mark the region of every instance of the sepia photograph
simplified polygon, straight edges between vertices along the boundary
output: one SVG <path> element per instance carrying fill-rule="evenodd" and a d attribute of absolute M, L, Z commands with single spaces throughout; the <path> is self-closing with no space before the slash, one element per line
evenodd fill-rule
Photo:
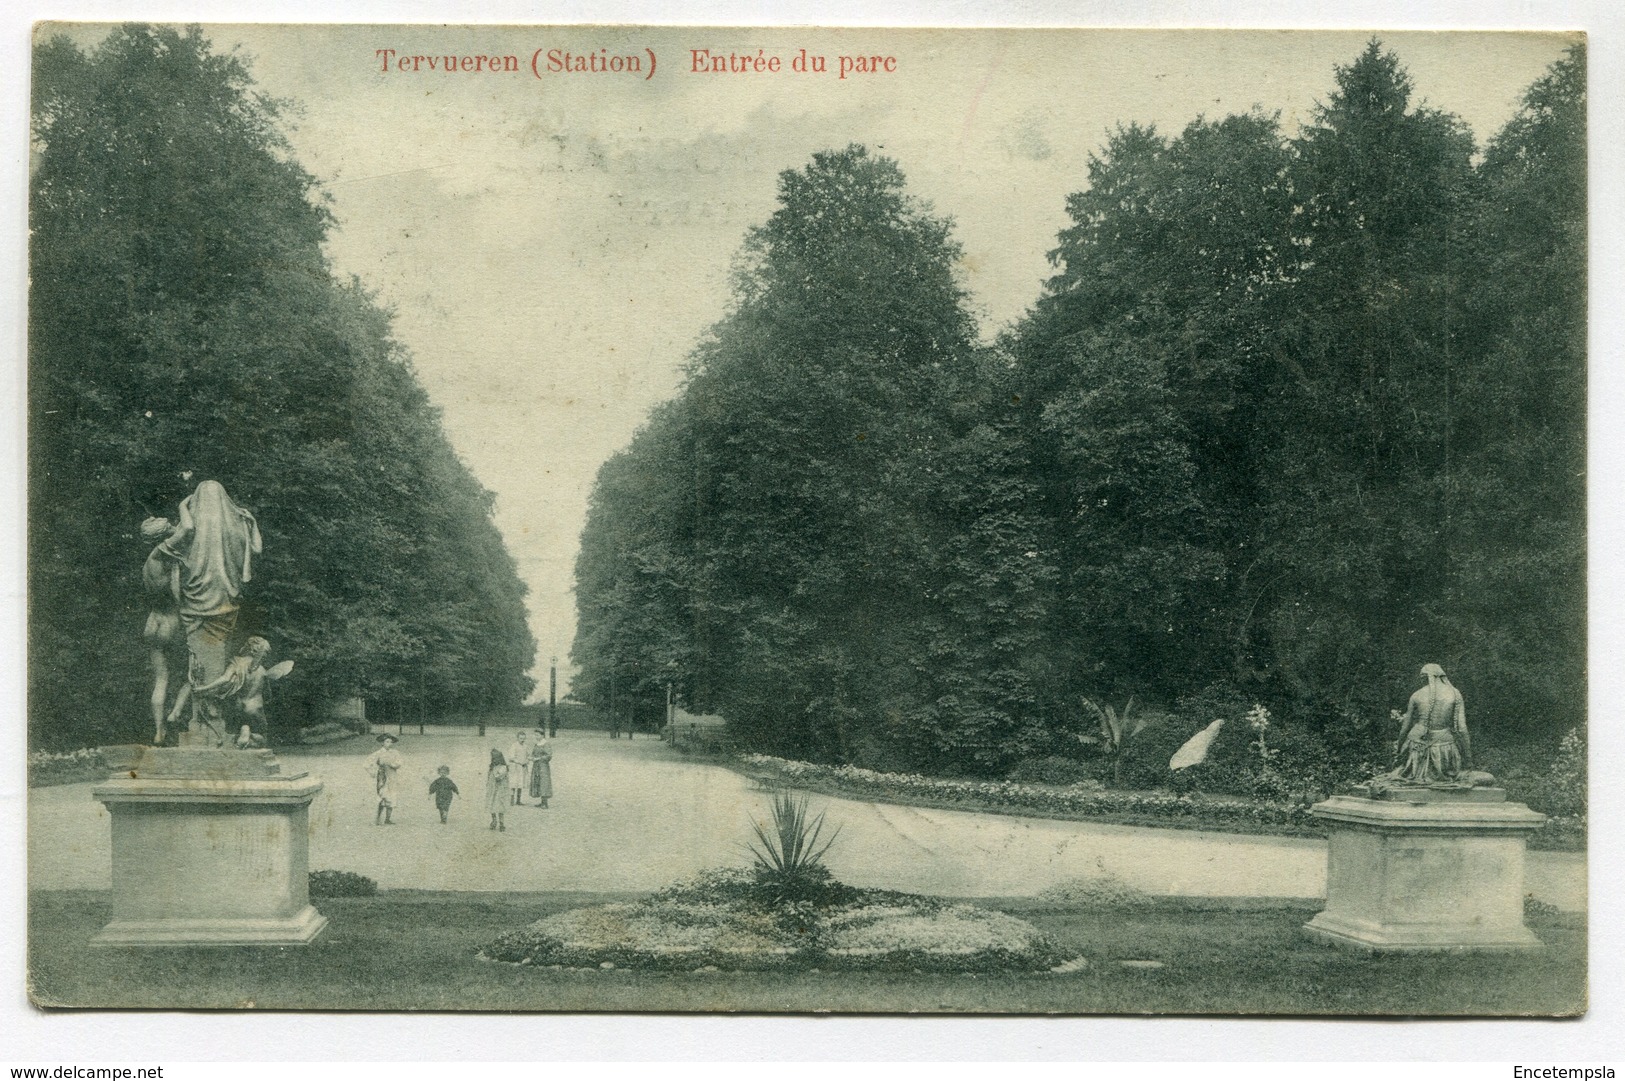
<path fill-rule="evenodd" d="M 38 1009 L 1145 1016 L 1578 1018 L 1588 1011 L 1588 37 L 1581 31 L 1118 29 L 42 22 L 33 27 L 27 200 L 27 996 Z"/>

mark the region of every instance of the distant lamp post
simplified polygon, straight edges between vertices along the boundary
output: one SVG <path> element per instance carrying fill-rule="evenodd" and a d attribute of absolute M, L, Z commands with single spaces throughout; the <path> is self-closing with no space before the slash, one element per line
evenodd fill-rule
<path fill-rule="evenodd" d="M 677 675 L 678 665 L 676 661 L 672 660 L 667 663 L 666 696 L 666 725 L 669 732 L 675 733 L 675 715 L 674 682 Z"/>
<path fill-rule="evenodd" d="M 627 732 L 628 741 L 634 739 L 637 718 L 636 713 L 638 694 L 640 687 L 640 674 L 641 662 L 634 659 L 631 663 L 633 670 L 633 691 L 628 697 Z"/>
<path fill-rule="evenodd" d="M 557 738 L 556 698 L 557 673 L 556 668 L 557 657 L 550 657 L 549 703 L 548 708 L 548 728 L 549 738 Z"/>

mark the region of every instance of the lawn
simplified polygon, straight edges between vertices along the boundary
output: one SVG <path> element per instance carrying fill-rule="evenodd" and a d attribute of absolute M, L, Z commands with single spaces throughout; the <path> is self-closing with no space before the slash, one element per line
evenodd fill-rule
<path fill-rule="evenodd" d="M 1586 930 L 1580 916 L 1546 914 L 1530 923 L 1548 948 L 1527 954 L 1368 956 L 1316 944 L 1299 931 L 1320 906 L 1313 903 L 1156 897 L 1119 905 L 1048 905 L 1028 899 L 986 903 L 1031 921 L 1088 965 L 1075 972 L 983 975 L 681 972 L 550 969 L 478 961 L 476 950 L 499 934 L 569 907 L 628 899 L 628 895 L 387 891 L 371 898 L 322 899 L 316 904 L 332 922 L 320 940 L 304 949 L 133 949 L 89 947 L 87 941 L 110 917 L 106 892 L 64 890 L 30 894 L 29 976 L 32 998 L 43 1007 L 436 1010 L 883 1012 L 1464 1015 L 1573 1015 L 1586 1009 Z M 1161 962 L 1162 967 L 1124 966 L 1122 961 Z"/>

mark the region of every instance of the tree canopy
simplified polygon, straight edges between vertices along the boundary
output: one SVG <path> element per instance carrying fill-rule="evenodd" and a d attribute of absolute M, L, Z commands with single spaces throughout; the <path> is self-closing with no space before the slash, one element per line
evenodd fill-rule
<path fill-rule="evenodd" d="M 139 571 L 147 549 L 135 529 L 147 515 L 172 516 L 189 483 L 216 478 L 259 518 L 265 543 L 239 629 L 269 637 L 279 655 L 297 658 L 298 678 L 279 685 L 281 717 L 289 723 L 340 694 L 423 699 L 433 709 L 517 704 L 529 691 L 534 644 L 526 627 L 522 584 L 491 520 L 492 498 L 454 454 L 383 309 L 356 283 L 335 278 L 321 248 L 332 220 L 318 183 L 293 160 L 279 127 L 283 105 L 258 94 L 242 61 L 215 53 L 200 31 L 132 25 L 118 28 L 88 54 L 61 37 L 36 47 L 30 265 L 30 678 L 34 737 L 48 743 L 139 735 L 146 678 Z"/>
<path fill-rule="evenodd" d="M 746 747 L 831 760 L 994 773 L 1025 755 L 1075 752 L 1095 702 L 1131 696 L 1163 706 L 1268 699 L 1281 720 L 1352 756 L 1373 752 L 1422 661 L 1440 661 L 1474 699 L 1477 720 L 1512 740 L 1558 735 L 1584 719 L 1584 66 L 1577 48 L 1530 90 L 1518 115 L 1477 154 L 1472 135 L 1456 117 L 1417 104 L 1400 59 L 1372 40 L 1293 133 L 1268 113 L 1196 119 L 1174 137 L 1141 125 L 1120 126 L 1093 157 L 1051 257 L 1056 270 L 1027 316 L 992 348 L 976 344 L 948 223 L 908 195 L 897 164 L 852 146 L 780 175 L 778 210 L 745 243 L 731 310 L 694 354 L 687 386 L 600 475 L 578 570 L 580 695 L 606 704 L 611 692 L 652 711 L 669 682 L 691 706 L 721 711 Z"/>

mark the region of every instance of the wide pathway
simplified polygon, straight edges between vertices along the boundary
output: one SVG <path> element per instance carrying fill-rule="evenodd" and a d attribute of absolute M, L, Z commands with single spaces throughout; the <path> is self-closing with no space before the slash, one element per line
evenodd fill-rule
<path fill-rule="evenodd" d="M 750 817 L 767 821 L 768 799 L 753 783 L 722 767 L 686 761 L 652 738 L 612 741 L 600 732 L 563 732 L 555 742 L 551 807 L 509 807 L 506 833 L 491 832 L 483 809 L 485 768 L 492 746 L 507 747 L 512 732 L 413 734 L 409 729 L 401 740 L 403 804 L 389 828 L 373 825 L 375 798 L 364 760 L 372 744 L 349 756 L 281 755 L 283 773 L 311 772 L 326 783 L 311 809 L 311 868 L 360 872 L 387 888 L 463 890 L 536 890 L 639 891 L 653 889 L 705 868 L 749 862 Z M 1324 840 L 1167 830 L 929 809 L 814 797 L 812 806 L 842 831 L 826 860 L 838 878 L 853 884 L 951 896 L 1028 896 L 1070 880 L 1109 876 L 1155 894 L 1323 898 L 1326 851 Z M 29 859 L 32 888 L 109 888 L 110 880 L 108 813 L 92 797 L 90 783 L 30 790 Z M 1581 854 L 1531 852 L 1526 888 L 1543 900 L 1573 911 L 1586 907 L 1585 861 Z M 447 826 L 440 824 L 426 788 L 443 763 L 463 792 Z"/>

